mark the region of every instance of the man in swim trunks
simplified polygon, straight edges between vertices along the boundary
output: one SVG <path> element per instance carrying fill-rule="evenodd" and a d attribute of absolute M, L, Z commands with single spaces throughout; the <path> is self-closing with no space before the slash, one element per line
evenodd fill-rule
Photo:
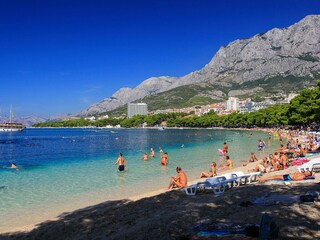
<path fill-rule="evenodd" d="M 272 176 L 268 177 L 263 177 L 259 178 L 260 183 L 261 182 L 264 182 L 270 180 L 279 180 L 290 181 L 288 180 L 296 181 L 300 181 L 306 179 L 308 177 L 312 176 L 312 172 L 308 171 L 303 172 L 305 173 L 296 172 L 291 174 L 279 175 Z"/>
<path fill-rule="evenodd" d="M 118 170 L 120 171 L 124 171 L 125 169 L 126 162 L 124 158 L 122 153 L 120 153 L 118 158 L 114 165 L 118 164 L 119 165 Z"/>
<path fill-rule="evenodd" d="M 176 167 L 176 170 L 178 174 L 176 177 L 172 177 L 172 179 L 169 184 L 168 189 L 172 189 L 174 187 L 183 188 L 187 186 L 187 176 L 181 169 L 181 167 Z"/>

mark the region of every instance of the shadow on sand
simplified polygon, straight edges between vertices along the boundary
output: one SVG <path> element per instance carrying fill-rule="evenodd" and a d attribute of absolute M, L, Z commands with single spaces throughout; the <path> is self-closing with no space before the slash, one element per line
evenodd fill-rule
<path fill-rule="evenodd" d="M 251 201 L 256 197 L 260 197 L 272 192 L 276 194 L 302 195 L 309 191 L 320 189 L 320 184 L 293 184 L 289 186 L 280 184 L 269 185 L 261 184 L 254 184 L 232 189 L 219 196 L 209 193 L 201 193 L 195 196 L 187 196 L 181 190 L 167 192 L 156 196 L 132 202 L 128 200 L 114 201 L 109 201 L 93 206 L 60 215 L 58 220 L 43 222 L 30 232 L 21 232 L 9 233 L 0 235 L 0 239 L 43 239 L 47 240 L 56 239 L 191 239 L 194 227 L 205 220 L 213 221 L 222 221 L 242 223 L 255 223 L 259 224 L 261 216 L 264 212 L 268 213 L 280 228 L 279 239 L 320 239 L 319 231 L 320 201 L 309 204 L 293 204 L 289 205 L 279 204 L 266 206 L 262 205 L 244 207 L 239 204 L 245 201 Z"/>

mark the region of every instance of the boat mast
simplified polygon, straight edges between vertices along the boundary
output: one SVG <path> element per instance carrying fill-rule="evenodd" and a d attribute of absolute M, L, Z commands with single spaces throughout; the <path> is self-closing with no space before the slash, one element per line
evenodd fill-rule
<path fill-rule="evenodd" d="M 12 105 L 10 105 L 10 119 L 9 121 L 11 124 L 12 120 Z"/>

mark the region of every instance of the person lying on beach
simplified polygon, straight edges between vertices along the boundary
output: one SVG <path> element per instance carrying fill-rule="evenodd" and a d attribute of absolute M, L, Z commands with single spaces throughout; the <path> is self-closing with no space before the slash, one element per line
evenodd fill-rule
<path fill-rule="evenodd" d="M 148 154 L 146 153 L 145 152 L 142 158 L 144 161 L 148 160 Z"/>
<path fill-rule="evenodd" d="M 260 160 L 258 164 L 257 164 L 253 170 L 248 170 L 248 172 L 255 172 L 268 173 L 272 171 L 274 171 L 273 165 L 271 163 L 269 158 L 265 157 L 262 161 Z"/>
<path fill-rule="evenodd" d="M 312 176 L 312 172 L 308 171 L 303 172 L 305 173 L 296 172 L 291 174 L 279 175 L 272 176 L 266 177 L 260 177 L 258 180 L 258 181 L 263 182 L 270 180 L 278 180 L 291 181 L 289 180 L 296 181 L 300 181 L 306 179 L 308 177 Z"/>
<path fill-rule="evenodd" d="M 187 187 L 187 175 L 182 171 L 181 167 L 177 166 L 179 167 L 176 167 L 176 172 L 177 170 L 178 175 L 174 177 L 172 177 L 172 179 L 169 184 L 168 189 L 172 189 L 174 187 L 182 188 Z"/>
<path fill-rule="evenodd" d="M 201 173 L 200 178 L 204 178 L 213 177 L 217 175 L 216 170 L 216 163 L 214 162 L 211 163 L 211 169 L 210 167 L 209 172 L 203 172 Z"/>
<path fill-rule="evenodd" d="M 124 171 L 125 169 L 126 162 L 124 158 L 122 153 L 120 153 L 118 158 L 114 165 L 118 164 L 119 165 L 118 170 L 120 171 Z"/>

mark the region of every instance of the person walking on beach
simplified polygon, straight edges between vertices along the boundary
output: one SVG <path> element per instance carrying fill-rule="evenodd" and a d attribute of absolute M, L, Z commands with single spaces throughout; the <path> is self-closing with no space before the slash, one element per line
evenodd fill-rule
<path fill-rule="evenodd" d="M 126 163 L 125 158 L 124 158 L 122 153 L 119 153 L 119 156 L 117 160 L 114 165 L 118 164 L 119 167 L 118 168 L 119 171 L 124 171 L 125 169 L 125 167 Z"/>
<path fill-rule="evenodd" d="M 177 166 L 179 167 L 176 167 L 176 172 L 177 170 L 178 175 L 174 177 L 172 177 L 172 179 L 169 184 L 168 189 L 172 189 L 174 187 L 183 188 L 187 186 L 187 175 L 182 171 L 181 167 Z"/>

